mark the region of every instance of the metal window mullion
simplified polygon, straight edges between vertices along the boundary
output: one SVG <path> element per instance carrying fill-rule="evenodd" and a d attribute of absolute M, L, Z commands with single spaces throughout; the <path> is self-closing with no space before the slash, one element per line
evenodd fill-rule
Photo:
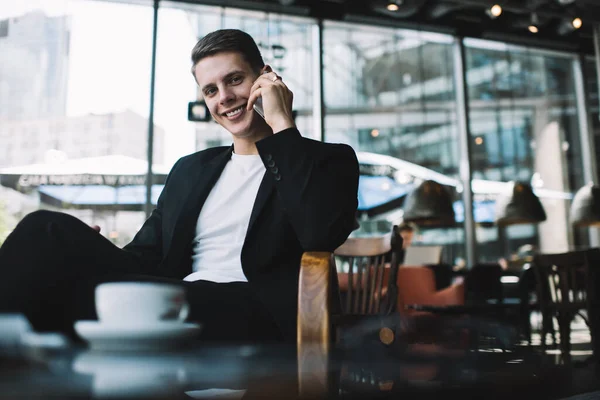
<path fill-rule="evenodd" d="M 470 267 L 476 263 L 476 239 L 475 226 L 473 212 L 473 196 L 471 184 L 472 177 L 471 168 L 471 140 L 469 128 L 469 109 L 466 76 L 465 50 L 463 38 L 455 36 L 453 44 L 454 77 L 457 120 L 457 127 L 459 139 L 459 170 L 460 180 L 463 188 L 462 197 L 464 208 L 464 218 L 465 246 L 467 266 Z"/>
<path fill-rule="evenodd" d="M 155 77 L 156 69 L 156 59 L 157 37 L 159 0 L 154 0 L 153 11 L 153 30 L 152 45 L 151 66 L 149 111 L 148 122 L 147 151 L 147 160 L 148 164 L 147 168 L 146 185 L 146 191 L 145 210 L 146 218 L 149 218 L 153 209 L 152 198 L 153 176 L 153 160 L 154 118 Z"/>
<path fill-rule="evenodd" d="M 324 73 L 323 50 L 323 20 L 319 19 L 312 29 L 313 49 L 313 59 L 312 72 L 314 77 L 312 90 L 313 94 L 313 102 L 312 106 L 313 110 L 313 116 L 312 120 L 313 126 L 313 138 L 316 140 L 325 141 L 324 126 L 325 125 L 324 118 L 325 114 L 324 93 L 323 79 Z"/>
<path fill-rule="evenodd" d="M 588 77 L 585 70 L 585 56 L 581 55 L 573 59 L 573 73 L 575 82 L 576 101 L 581 151 L 584 184 L 592 183 L 598 185 L 598 175 L 596 157 L 596 151 L 593 128 L 591 120 L 591 113 L 589 97 L 586 90 L 587 86 Z M 589 239 L 591 248 L 600 246 L 600 237 L 598 234 L 597 229 L 592 227 L 588 231 Z"/>
<path fill-rule="evenodd" d="M 598 96 L 600 102 L 600 24 L 596 24 L 593 28 L 594 48 L 598 90 Z M 597 229 L 593 228 L 588 229 L 590 240 L 590 247 L 600 247 L 600 234 Z M 593 123 L 589 126 L 592 128 L 589 136 L 594 140 Z M 591 116 L 589 105 L 589 101 L 587 104 L 586 112 L 588 112 L 588 116 Z M 596 177 L 595 184 L 598 184 L 597 170 L 595 168 Z M 596 161 L 595 156 L 596 154 L 594 146 L 593 160 Z M 591 119 L 587 120 L 591 123 Z"/>
<path fill-rule="evenodd" d="M 598 91 L 599 97 L 600 99 L 600 24 L 597 24 L 593 29 L 595 57 L 595 61 L 597 77 Z"/>
<path fill-rule="evenodd" d="M 573 67 L 575 83 L 576 101 L 580 135 L 583 173 L 585 184 L 590 183 L 598 184 L 598 175 L 596 167 L 595 152 L 595 146 L 591 121 L 590 117 L 589 98 L 586 92 L 586 85 L 587 79 L 584 67 L 584 56 L 582 55 L 573 59 Z"/>

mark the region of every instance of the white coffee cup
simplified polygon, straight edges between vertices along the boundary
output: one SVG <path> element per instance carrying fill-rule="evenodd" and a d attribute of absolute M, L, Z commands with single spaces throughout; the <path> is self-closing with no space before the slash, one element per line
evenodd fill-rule
<path fill-rule="evenodd" d="M 189 306 L 186 300 L 185 291 L 183 287 L 171 284 L 147 282 L 111 282 L 98 285 L 95 291 L 95 301 L 98 318 L 102 323 L 125 325 L 135 325 L 156 323 L 162 321 L 177 321 L 182 322 L 187 318 L 189 311 Z"/>

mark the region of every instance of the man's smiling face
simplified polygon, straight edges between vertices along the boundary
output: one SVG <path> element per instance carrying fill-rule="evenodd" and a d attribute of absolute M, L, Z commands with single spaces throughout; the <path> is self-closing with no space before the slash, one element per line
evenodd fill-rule
<path fill-rule="evenodd" d="M 268 125 L 254 110 L 247 111 L 246 108 L 251 88 L 261 71 L 255 71 L 239 52 L 222 52 L 202 59 L 196 64 L 194 74 L 203 96 L 214 120 L 236 137 L 245 138 L 263 134 Z"/>

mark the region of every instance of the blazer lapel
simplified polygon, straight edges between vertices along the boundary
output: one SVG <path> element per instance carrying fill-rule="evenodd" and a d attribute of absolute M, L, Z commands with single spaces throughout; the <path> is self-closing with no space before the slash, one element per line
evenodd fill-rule
<path fill-rule="evenodd" d="M 273 179 L 270 175 L 269 171 L 266 171 L 264 175 L 255 200 L 250 219 L 246 236 L 248 235 L 260 214 L 267 202 L 274 189 Z"/>
<path fill-rule="evenodd" d="M 170 247 L 167 255 L 164 261 L 172 268 L 178 268 L 181 258 L 187 251 L 192 242 L 197 221 L 200 211 L 208 196 L 221 174 L 227 163 L 231 158 L 233 145 L 222 153 L 215 157 L 205 164 L 200 163 L 187 172 L 189 175 L 189 180 L 192 184 L 192 188 L 187 195 L 185 202 L 177 219 Z"/>

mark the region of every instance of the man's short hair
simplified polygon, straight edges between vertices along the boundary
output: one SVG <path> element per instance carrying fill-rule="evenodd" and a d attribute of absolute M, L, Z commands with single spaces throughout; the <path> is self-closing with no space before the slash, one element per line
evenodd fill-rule
<path fill-rule="evenodd" d="M 191 54 L 192 66 L 191 72 L 195 76 L 195 68 L 198 62 L 204 58 L 210 56 L 223 52 L 239 52 L 249 64 L 254 71 L 258 73 L 265 65 L 259 49 L 253 38 L 247 33 L 237 29 L 221 29 L 212 32 L 206 35 L 199 40 L 194 47 Z"/>
<path fill-rule="evenodd" d="M 398 232 L 409 231 L 407 232 L 412 232 L 416 231 L 416 226 L 414 223 L 408 222 L 402 222 L 398 227 Z"/>

